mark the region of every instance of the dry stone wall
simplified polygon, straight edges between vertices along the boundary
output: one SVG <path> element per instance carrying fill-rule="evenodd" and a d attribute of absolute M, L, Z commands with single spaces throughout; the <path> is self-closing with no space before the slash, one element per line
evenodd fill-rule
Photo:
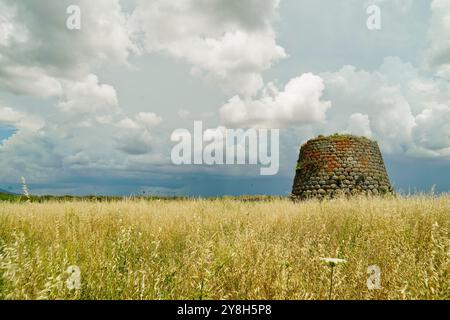
<path fill-rule="evenodd" d="M 329 137 L 320 136 L 309 141 L 301 147 L 292 193 L 292 199 L 297 200 L 302 200 L 310 198 L 320 198 L 333 197 L 344 194 L 349 195 L 363 194 L 372 195 L 386 194 L 393 192 L 378 143 L 363 137 L 358 137 L 350 135 L 334 135 Z"/>

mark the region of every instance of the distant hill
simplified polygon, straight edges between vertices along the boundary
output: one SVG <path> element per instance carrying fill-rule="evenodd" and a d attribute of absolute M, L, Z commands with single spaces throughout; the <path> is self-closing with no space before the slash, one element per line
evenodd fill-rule
<path fill-rule="evenodd" d="M 6 190 L 0 188 L 0 194 L 12 195 L 16 195 L 15 194 Z"/>

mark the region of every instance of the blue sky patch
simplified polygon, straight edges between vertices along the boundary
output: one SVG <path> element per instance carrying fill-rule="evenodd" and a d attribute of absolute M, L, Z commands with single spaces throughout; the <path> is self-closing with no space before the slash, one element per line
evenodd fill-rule
<path fill-rule="evenodd" d="M 13 135 L 17 130 L 16 128 L 10 125 L 0 124 L 0 142 L 3 143 L 3 141 L 7 139 Z"/>

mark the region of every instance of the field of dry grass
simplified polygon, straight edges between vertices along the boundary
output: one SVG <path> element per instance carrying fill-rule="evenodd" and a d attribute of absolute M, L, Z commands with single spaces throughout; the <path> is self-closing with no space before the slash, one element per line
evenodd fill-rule
<path fill-rule="evenodd" d="M 162 201 L 128 200 L 109 202 L 92 202 L 0 203 L 0 299 L 328 299 L 330 294 L 330 266 L 320 259 L 326 257 L 346 259 L 347 263 L 336 265 L 333 276 L 332 299 L 450 299 L 449 262 L 450 197 L 419 196 L 408 198 L 335 200 L 322 202 L 314 201 L 296 204 L 284 199 L 265 202 L 245 202 L 232 200 Z M 377 264 L 381 271 L 381 290 L 367 290 L 367 267 Z M 70 290 L 66 282 L 71 277 L 67 271 L 69 267 L 74 265 L 80 268 L 81 288 Z"/>

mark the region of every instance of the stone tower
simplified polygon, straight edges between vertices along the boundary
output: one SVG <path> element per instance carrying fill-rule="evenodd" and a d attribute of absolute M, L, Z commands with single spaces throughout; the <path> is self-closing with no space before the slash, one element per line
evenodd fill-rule
<path fill-rule="evenodd" d="M 292 194 L 293 200 L 302 200 L 310 198 L 317 198 L 334 197 L 340 194 L 351 195 L 361 194 L 374 195 L 391 193 L 392 189 L 378 143 L 367 138 L 348 135 L 335 135 L 328 137 L 320 136 L 309 141 L 301 147 L 299 159 L 297 165 Z"/>

